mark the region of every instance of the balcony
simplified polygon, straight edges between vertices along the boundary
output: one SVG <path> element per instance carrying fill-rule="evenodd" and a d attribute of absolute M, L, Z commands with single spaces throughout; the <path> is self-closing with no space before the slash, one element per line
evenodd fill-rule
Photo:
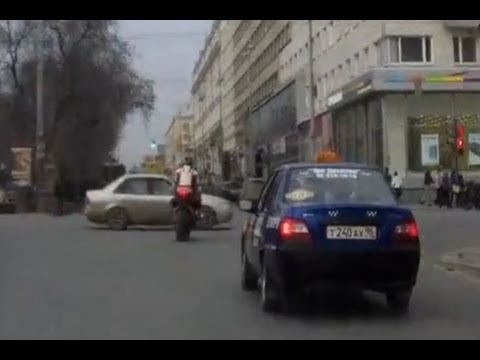
<path fill-rule="evenodd" d="M 467 29 L 479 29 L 480 27 L 480 20 L 442 20 L 444 21 L 444 25 L 448 28 Z"/>

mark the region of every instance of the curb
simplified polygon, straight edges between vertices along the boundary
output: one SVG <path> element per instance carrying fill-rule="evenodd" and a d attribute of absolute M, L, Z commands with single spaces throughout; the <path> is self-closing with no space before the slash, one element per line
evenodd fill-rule
<path fill-rule="evenodd" d="M 440 257 L 439 265 L 440 265 L 448 270 L 457 270 L 471 273 L 475 275 L 480 276 L 480 252 L 479 255 L 479 264 L 473 264 L 462 260 L 462 256 L 458 256 L 463 253 L 468 253 L 471 249 L 465 249 L 463 250 L 457 251 L 453 253 L 449 253 L 444 255 Z M 478 253 L 478 250 L 474 251 Z"/>

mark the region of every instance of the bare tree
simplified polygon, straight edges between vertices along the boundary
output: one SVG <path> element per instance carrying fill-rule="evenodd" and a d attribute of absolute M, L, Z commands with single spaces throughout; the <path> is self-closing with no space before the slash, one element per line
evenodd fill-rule
<path fill-rule="evenodd" d="M 31 51 L 32 43 L 40 38 L 44 60 L 44 95 L 47 151 L 54 155 L 58 166 L 78 177 L 96 173 L 108 155 L 116 146 L 128 114 L 139 110 L 147 120 L 153 111 L 155 100 L 152 81 L 140 77 L 133 69 L 131 52 L 127 44 L 118 38 L 115 20 L 46 20 L 41 24 L 23 20 L 16 23 L 5 21 L 0 23 L 0 55 L 0 62 L 3 58 L 4 72 L 0 81 L 11 79 L 11 84 L 7 96 L 11 102 L 18 105 L 12 107 L 10 121 L 18 136 L 24 133 L 32 134 L 31 128 L 35 118 L 36 70 L 36 54 Z M 30 131 L 24 131 L 29 127 Z"/>

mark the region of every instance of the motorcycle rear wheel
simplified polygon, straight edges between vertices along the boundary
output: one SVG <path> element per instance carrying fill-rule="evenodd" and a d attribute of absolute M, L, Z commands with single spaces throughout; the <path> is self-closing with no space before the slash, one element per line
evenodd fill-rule
<path fill-rule="evenodd" d="M 193 224 L 193 216 L 192 212 L 188 209 L 184 208 L 180 208 L 177 210 L 175 227 L 176 233 L 176 241 L 181 242 L 185 242 L 190 240 L 190 235 Z"/>

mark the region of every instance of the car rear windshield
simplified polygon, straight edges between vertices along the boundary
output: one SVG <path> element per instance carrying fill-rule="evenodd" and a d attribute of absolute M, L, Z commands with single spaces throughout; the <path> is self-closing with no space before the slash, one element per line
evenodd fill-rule
<path fill-rule="evenodd" d="M 326 167 L 311 167 L 307 168 L 291 169 L 287 177 L 286 186 L 283 197 L 285 202 L 290 204 L 319 202 L 324 203 L 363 203 L 389 205 L 396 203 L 392 193 L 381 172 L 375 170 L 365 169 Z"/>

